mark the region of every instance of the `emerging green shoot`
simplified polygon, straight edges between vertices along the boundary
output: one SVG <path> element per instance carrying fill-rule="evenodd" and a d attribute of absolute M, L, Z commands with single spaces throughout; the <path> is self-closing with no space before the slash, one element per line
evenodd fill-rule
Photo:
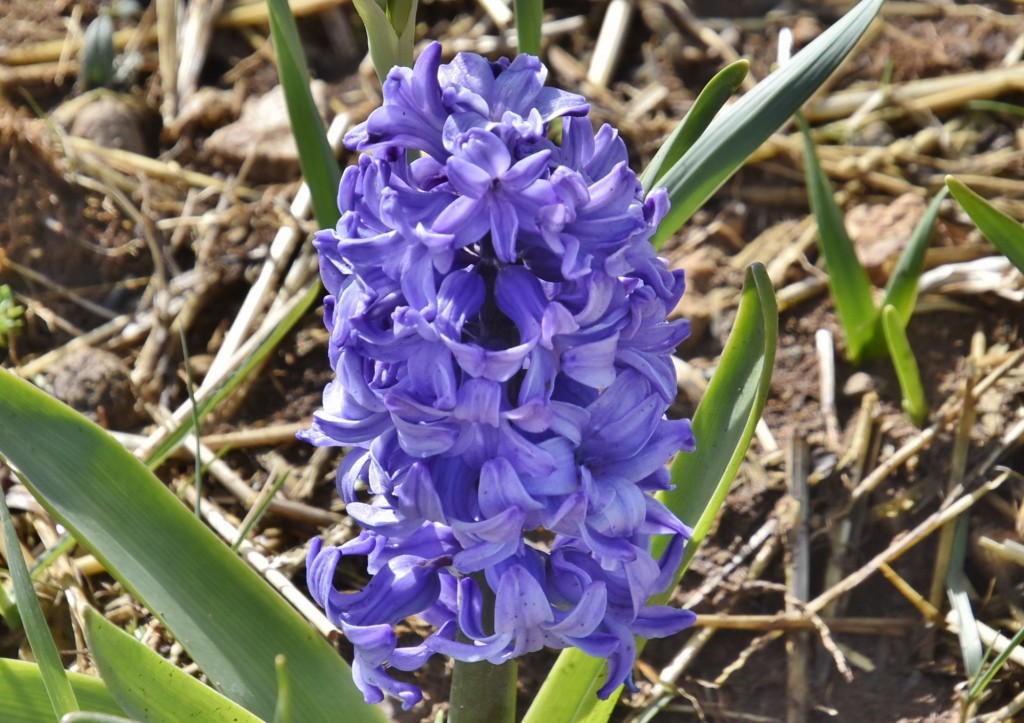
<path fill-rule="evenodd" d="M 817 221 L 821 251 L 829 273 L 829 286 L 841 324 L 846 336 L 848 360 L 857 365 L 882 352 L 881 339 L 876 335 L 879 313 L 872 299 L 872 287 L 866 271 L 857 258 L 853 243 L 845 228 L 843 214 L 836 201 L 831 183 L 821 164 L 807 125 L 799 115 L 798 120 L 804 143 L 806 183 L 812 211 Z"/>
<path fill-rule="evenodd" d="M 872 287 L 866 271 L 860 263 L 845 227 L 843 214 L 836 201 L 831 183 L 821 164 L 806 122 L 798 116 L 805 152 L 805 173 L 811 207 L 818 225 L 820 246 L 829 274 L 829 287 L 846 339 L 846 357 L 856 366 L 888 352 L 896 370 L 903 395 L 903 408 L 916 424 L 923 424 L 928 412 L 917 365 L 905 333 L 917 299 L 918 285 L 927 249 L 941 204 L 947 194 L 945 188 L 934 198 L 914 230 L 887 284 L 881 310 L 874 304 Z"/>
<path fill-rule="evenodd" d="M 889 354 L 895 369 L 903 397 L 902 402 L 903 409 L 916 426 L 921 426 L 927 421 L 928 407 L 917 363 L 907 338 L 904 323 L 893 305 L 885 305 L 881 315 L 882 326 Z"/>
<path fill-rule="evenodd" d="M 9 285 L 3 283 L 0 287 L 0 361 L 2 361 L 13 338 L 23 327 L 23 317 L 25 309 L 18 304 Z"/>
<path fill-rule="evenodd" d="M 114 79 L 116 53 L 113 41 L 114 23 L 109 14 L 101 12 L 89 25 L 85 31 L 83 44 L 79 52 L 78 79 L 83 89 L 87 89 L 109 86 Z"/>
<path fill-rule="evenodd" d="M 955 199 L 964 209 L 987 239 L 1019 269 L 1024 273 L 1024 227 L 1011 217 L 997 209 L 963 183 L 951 176 L 946 176 L 946 184 Z"/>

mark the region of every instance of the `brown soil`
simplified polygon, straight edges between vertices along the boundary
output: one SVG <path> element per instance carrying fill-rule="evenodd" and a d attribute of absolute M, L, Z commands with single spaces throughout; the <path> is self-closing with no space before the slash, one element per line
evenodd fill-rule
<path fill-rule="evenodd" d="M 103 106 L 74 84 L 74 55 L 22 65 L 11 54 L 86 27 L 99 4 L 0 0 L 0 209 L 0 284 L 10 284 L 27 311 L 25 329 L 13 342 L 7 366 L 17 370 L 120 315 L 156 314 L 155 332 L 110 334 L 92 350 L 39 369 L 51 391 L 115 431 L 145 432 L 153 427 L 143 403 L 176 407 L 188 400 L 181 352 L 165 290 L 179 283 L 189 291 L 185 326 L 193 373 L 201 379 L 256 276 L 277 228 L 295 222 L 285 210 L 298 184 L 295 165 L 262 156 L 257 130 L 239 156 L 211 149 L 214 132 L 239 118 L 246 99 L 261 98 L 278 83 L 261 27 L 218 30 L 199 82 L 206 97 L 169 127 L 160 120 L 162 97 L 155 43 L 138 43 L 136 68 Z M 865 394 L 878 394 L 867 473 L 920 433 L 901 412 L 898 380 L 884 358 L 855 369 L 844 360 L 844 335 L 826 292 L 783 308 L 778 354 L 765 420 L 778 449 L 756 440 L 715 529 L 675 597 L 681 605 L 769 520 L 779 521 L 776 551 L 757 580 L 749 580 L 750 555 L 697 606 L 699 614 L 772 615 L 786 610 L 786 448 L 792 438 L 808 443 L 811 471 L 809 514 L 812 598 L 828 588 L 824 571 L 832 560 L 850 574 L 940 507 L 950 477 L 955 419 L 851 512 L 848 504 L 861 460 L 850 456 Z M 1024 219 L 1024 153 L 1018 115 L 979 106 L 968 96 L 947 106 L 907 109 L 894 104 L 851 131 L 832 126 L 821 137 L 846 144 L 824 159 L 850 217 L 851 231 L 880 286 L 922 202 L 938 191 L 947 172 L 988 180 L 980 191 Z M 751 61 L 753 77 L 764 78 L 774 61 L 780 28 L 792 28 L 799 48 L 835 19 L 841 2 L 691 2 L 695 20 L 671 0 L 641 0 L 609 89 L 582 88 L 594 101 L 596 118 L 619 126 L 640 168 L 724 61 L 725 44 Z M 826 639 L 852 666 L 848 681 L 813 630 L 806 674 L 810 721 L 956 721 L 965 676 L 956 637 L 930 621 L 878 572 L 845 596 L 831 617 L 888 619 L 883 633 L 837 633 Z M 684 310 L 696 332 L 679 353 L 699 374 L 713 368 L 730 330 L 746 263 L 775 261 L 798 246 L 808 213 L 798 138 L 786 132 L 727 184 L 663 251 L 690 274 Z M 1019 2 L 941 3 L 896 4 L 814 102 L 856 87 L 876 88 L 886 75 L 896 86 L 973 71 L 1020 70 L 1024 16 Z M 1002 282 L 938 288 L 924 299 L 908 330 L 933 413 L 964 390 L 973 335 L 983 336 L 982 377 L 1024 345 L 1024 289 L 1019 274 Z M 787 635 L 751 654 L 743 668 L 715 682 L 763 630 L 720 630 L 677 682 L 679 689 L 655 720 L 759 721 L 784 719 L 793 684 L 787 678 Z M 311 311 L 280 346 L 267 366 L 207 423 L 207 433 L 274 426 L 308 419 L 329 376 L 320 311 Z M 1022 541 L 1024 487 L 1017 476 L 977 505 L 969 516 L 972 538 L 965 566 L 978 618 L 1007 632 L 1023 624 L 1024 571 L 990 554 L 981 539 Z M 365 48 L 357 16 L 348 4 L 300 22 L 313 71 L 325 84 L 329 116 L 345 111 L 358 123 L 379 100 L 373 76 L 358 70 Z M 567 1 L 545 3 L 551 19 L 582 17 L 581 29 L 554 38 L 545 50 L 553 84 L 580 89 L 607 4 Z M 1021 413 L 1024 378 L 1019 362 L 980 399 L 966 470 L 977 470 Z M 257 165 L 220 207 L 218 189 L 165 177 L 146 167 L 105 162 L 64 143 L 70 133 L 222 179 Z M 495 30 L 476 2 L 436 0 L 421 3 L 420 37 L 452 42 Z M 943 208 L 928 266 L 993 254 L 950 200 Z M 617 720 L 646 720 L 658 672 L 693 638 L 685 634 L 647 646 L 637 677 L 641 689 L 618 706 Z M 228 454 L 227 462 L 254 488 L 266 483 L 275 455 L 295 467 L 297 479 L 310 469 L 312 450 L 286 442 Z M 254 539 L 273 557 L 302 559 L 295 549 L 321 530 L 316 523 L 268 515 Z M 836 439 L 832 439 L 823 407 L 815 333 L 831 331 L 836 345 Z M 936 554 L 936 534 L 891 564 L 894 571 L 927 598 Z M 438 659 L 415 676 L 425 690 L 425 702 L 400 720 L 431 720 L 445 699 L 450 667 Z M 337 508 L 333 487 L 337 455 L 318 462 L 314 487 L 286 492 L 310 507 Z M 817 249 L 811 242 L 776 274 L 780 291 L 821 273 Z M 994 711 L 1021 693 L 1021 668 L 1011 665 L 995 679 L 982 710 Z M 521 704 L 525 708 L 555 657 L 545 652 L 521 661 Z M 1021 106 L 1020 73 L 986 97 Z M 846 519 L 854 522 L 848 549 L 835 554 L 833 533 Z M 997 460 L 1019 473 L 1024 467 L 1019 441 Z M 16 656 L 20 641 L 0 625 L 0 655 Z M 161 471 L 170 484 L 190 476 L 190 466 L 175 461 Z M 691 415 L 699 398 L 683 391 L 674 412 Z M 237 500 L 215 485 L 212 498 L 244 514 Z M 102 132 L 82 131 L 85 102 Z M 140 18 L 119 19 L 120 29 L 148 22 L 152 7 Z M 648 107 L 640 90 L 665 89 Z M 700 30 L 716 32 L 721 44 L 708 46 Z M 103 118 L 129 127 L 108 134 Z M 349 26 L 359 50 L 343 41 Z"/>

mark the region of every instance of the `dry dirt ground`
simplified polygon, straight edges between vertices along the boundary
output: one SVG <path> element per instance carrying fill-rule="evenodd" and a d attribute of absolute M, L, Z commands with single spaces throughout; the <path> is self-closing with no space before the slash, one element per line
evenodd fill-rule
<path fill-rule="evenodd" d="M 1024 281 L 999 261 L 952 201 L 945 201 L 927 260 L 930 271 L 909 333 L 932 409 L 928 427 L 917 429 L 901 414 L 898 382 L 885 359 L 852 369 L 823 275 L 803 184 L 800 140 L 789 127 L 771 139 L 664 250 L 690 277 L 681 312 L 693 319 L 694 335 L 680 350 L 680 396 L 673 413 L 691 415 L 730 330 L 746 264 L 766 263 L 781 301 L 780 342 L 768 410 L 714 533 L 675 598 L 703 615 L 694 631 L 647 646 L 637 676 L 640 687 L 615 712 L 619 720 L 764 720 L 927 721 L 959 718 L 965 674 L 944 588 L 942 533 L 923 531 L 952 497 L 1024 466 L 1020 442 L 1024 404 Z M 206 58 L 172 95 L 177 64 L 159 55 L 154 5 L 117 4 L 118 74 L 110 90 L 86 92 L 76 81 L 79 39 L 100 8 L 93 0 L 0 0 L 0 218 L 0 284 L 10 284 L 27 315 L 5 363 L 138 447 L 164 416 L 188 401 L 179 329 L 185 332 L 194 379 L 213 373 L 266 318 L 260 309 L 240 338 L 230 331 L 262 273 L 271 279 L 261 308 L 285 305 L 311 278 L 308 219 L 288 208 L 299 185 L 261 6 L 229 1 L 207 44 Z M 970 2 L 889 2 L 861 45 L 806 110 L 862 258 L 880 289 L 906 237 L 949 172 L 1019 219 L 1024 219 L 1024 6 L 1018 1 Z M 753 79 L 764 78 L 775 61 L 780 31 L 789 27 L 799 50 L 851 4 L 827 0 L 637 1 L 606 81 L 594 75 L 593 61 L 608 2 L 548 2 L 544 58 L 551 68 L 550 82 L 588 94 L 598 118 L 620 127 L 640 168 L 713 74 L 736 56 L 750 59 Z M 203 424 L 204 443 L 225 453 L 226 470 L 209 481 L 208 496 L 237 524 L 262 488 L 284 468 L 293 473 L 250 539 L 301 586 L 304 542 L 325 530 L 337 540 L 353 533 L 332 490 L 338 452 L 313 453 L 293 436 L 308 421 L 328 374 L 320 311 L 313 307 L 252 377 Z M 1013 474 L 959 517 L 970 528 L 963 571 L 978 622 L 1011 636 L 1024 622 L 1024 480 Z M 294 4 L 325 116 L 339 127 L 361 121 L 379 100 L 358 18 L 345 0 L 303 1 Z M 446 50 L 509 51 L 505 2 L 421 0 L 419 39 L 441 39 Z M 116 620 L 147 616 L 102 571 L 82 566 L 84 590 Z M 980 711 L 1011 719 L 1024 691 L 1024 667 L 1012 661 L 993 683 Z M 430 720 L 446 696 L 446 664 L 438 660 L 417 675 L 428 696 L 405 720 Z M 24 489 L 4 482 L 30 551 L 42 551 Z M 521 662 L 521 702 L 527 702 L 554 658 L 540 653 Z M 165 464 L 160 475 L 176 489 L 190 482 L 188 457 Z M 25 641 L 0 626 L 0 655 L 17 656 Z M 184 665 L 188 662 L 165 634 L 154 628 L 152 644 Z M 67 607 L 58 598 L 51 613 L 55 629 L 69 631 Z M 353 586 L 365 572 L 350 569 Z"/>

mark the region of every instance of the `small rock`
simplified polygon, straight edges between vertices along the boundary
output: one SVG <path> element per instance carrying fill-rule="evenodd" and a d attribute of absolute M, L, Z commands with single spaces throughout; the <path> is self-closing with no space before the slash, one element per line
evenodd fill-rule
<path fill-rule="evenodd" d="M 298 152 L 291 130 L 282 86 L 278 86 L 262 96 L 247 99 L 243 105 L 238 120 L 215 131 L 205 142 L 204 149 L 235 163 L 241 163 L 252 151 L 257 155 L 248 175 L 249 180 L 259 183 L 286 180 L 299 172 Z M 313 99 L 322 116 L 327 116 L 327 88 L 325 82 L 314 80 L 311 85 Z"/>
<path fill-rule="evenodd" d="M 848 378 L 843 386 L 843 394 L 850 397 L 859 396 L 871 391 L 877 391 L 879 386 L 878 380 L 874 377 L 864 372 L 855 372 Z"/>
<path fill-rule="evenodd" d="M 102 349 L 87 348 L 70 353 L 55 366 L 50 375 L 50 385 L 53 396 L 62 401 L 105 428 L 122 430 L 132 428 L 140 421 L 135 408 L 135 397 L 133 393 L 128 369 L 117 356 L 110 352 Z"/>
<path fill-rule="evenodd" d="M 138 114 L 114 94 L 102 94 L 95 100 L 83 106 L 75 113 L 69 129 L 71 135 L 88 139 L 103 147 L 123 150 L 138 154 L 146 154 L 146 147 Z"/>
<path fill-rule="evenodd" d="M 188 97 L 171 125 L 166 128 L 170 136 L 176 139 L 187 129 L 209 129 L 225 126 L 238 116 L 241 99 L 236 90 L 226 90 L 204 85 Z"/>

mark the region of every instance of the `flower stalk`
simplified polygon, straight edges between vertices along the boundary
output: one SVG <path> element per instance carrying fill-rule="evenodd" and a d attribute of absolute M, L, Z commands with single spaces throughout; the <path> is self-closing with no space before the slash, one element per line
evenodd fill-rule
<path fill-rule="evenodd" d="M 422 695 L 404 675 L 436 653 L 460 660 L 456 699 L 460 709 L 477 711 L 480 699 L 514 699 L 513 672 L 503 664 L 539 649 L 575 647 L 609 662 L 601 698 L 632 682 L 637 637 L 664 637 L 690 625 L 693 613 L 647 602 L 670 585 L 690 530 L 653 495 L 670 487 L 665 462 L 677 451 L 696 447 L 689 421 L 665 417 L 676 391 L 671 353 L 690 332 L 687 320 L 666 320 L 685 288 L 682 271 L 670 271 L 648 242 L 668 209 L 665 191 L 644 192 L 615 129 L 595 128 L 581 96 L 545 86 L 546 68 L 532 55 L 494 61 L 466 52 L 443 65 L 437 43 L 424 50 L 414 68 L 394 67 L 383 83 L 384 104 L 345 138 L 349 148 L 364 152 L 341 178 L 338 225 L 317 234 L 331 362 L 336 374 L 304 439 L 319 446 L 350 446 L 337 478 L 347 511 L 365 530 L 340 548 L 311 543 L 307 568 L 310 593 L 355 646 L 354 676 L 369 703 L 394 695 L 409 709 Z M 360 592 L 341 591 L 333 585 L 337 566 L 350 557 L 363 559 L 372 579 Z M 393 626 L 414 614 L 435 627 L 418 645 L 399 646 Z M 659 559 L 649 553 L 653 536 L 669 537 L 668 551 Z"/>

